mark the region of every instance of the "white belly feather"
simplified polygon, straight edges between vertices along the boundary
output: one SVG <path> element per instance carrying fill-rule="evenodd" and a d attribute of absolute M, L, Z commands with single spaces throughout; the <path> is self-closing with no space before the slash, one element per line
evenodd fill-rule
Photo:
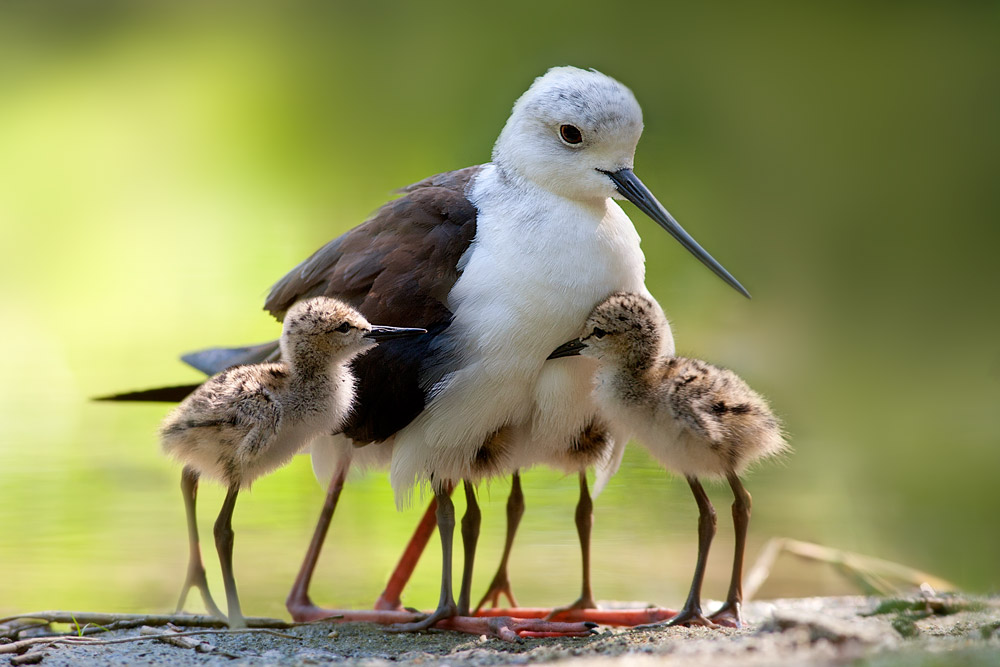
<path fill-rule="evenodd" d="M 449 331 L 461 357 L 455 369 L 441 381 L 423 413 L 395 436 L 391 479 L 399 502 L 405 500 L 414 482 L 430 478 L 457 480 L 471 476 L 470 463 L 486 437 L 505 426 L 514 427 L 525 444 L 511 468 L 531 463 L 531 447 L 539 448 L 537 462 L 546 460 L 545 445 L 562 446 L 595 412 L 589 397 L 592 373 L 574 359 L 546 363 L 547 356 L 559 345 L 579 335 L 585 319 L 595 305 L 612 292 L 622 290 L 644 292 L 644 260 L 634 226 L 618 205 L 608 199 L 588 205 L 562 198 L 535 187 L 514 191 L 489 165 L 477 178 L 469 195 L 479 210 L 476 238 L 466 254 L 464 271 L 449 295 L 449 305 L 455 316 Z"/>

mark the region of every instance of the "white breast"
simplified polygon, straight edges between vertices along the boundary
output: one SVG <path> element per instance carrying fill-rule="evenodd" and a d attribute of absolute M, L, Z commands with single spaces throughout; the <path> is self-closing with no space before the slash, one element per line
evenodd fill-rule
<path fill-rule="evenodd" d="M 704 439 L 687 429 L 682 421 L 676 418 L 659 396 L 653 395 L 647 400 L 637 403 L 623 399 L 621 393 L 621 378 L 613 367 L 605 367 L 597 373 L 594 397 L 604 418 L 629 428 L 636 441 L 648 450 L 652 456 L 670 471 L 680 475 L 704 478 L 716 478 L 726 469 L 726 464 L 721 458 L 721 454 L 713 450 Z"/>
<path fill-rule="evenodd" d="M 513 185 L 499 178 L 494 166 L 487 166 L 476 179 L 469 196 L 478 209 L 476 238 L 466 253 L 464 271 L 447 298 L 455 317 L 450 330 L 457 355 L 455 369 L 440 383 L 422 415 L 396 435 L 391 478 L 399 502 L 418 479 L 427 479 L 433 470 L 437 479 L 460 479 L 470 475 L 469 464 L 484 439 L 503 426 L 516 426 L 542 436 L 582 426 L 584 413 L 593 414 L 592 404 L 565 400 L 568 394 L 589 394 L 591 373 L 567 370 L 565 364 L 546 364 L 546 358 L 557 346 L 579 335 L 583 322 L 594 306 L 611 292 L 625 290 L 644 292 L 644 261 L 636 231 L 623 211 L 611 199 L 585 204 L 563 198 L 538 188 Z"/>

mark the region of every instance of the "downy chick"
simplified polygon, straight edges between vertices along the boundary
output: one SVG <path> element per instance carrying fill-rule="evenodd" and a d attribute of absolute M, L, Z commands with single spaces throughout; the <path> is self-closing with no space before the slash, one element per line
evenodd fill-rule
<path fill-rule="evenodd" d="M 751 463 L 787 450 L 779 422 L 765 400 L 733 372 L 699 360 L 673 356 L 671 329 L 659 306 L 647 296 L 633 293 L 614 293 L 596 307 L 586 321 L 583 335 L 558 347 L 549 358 L 583 355 L 597 359 L 600 367 L 595 377 L 594 396 L 605 419 L 626 424 L 635 436 L 666 469 L 685 475 L 699 507 L 699 547 L 697 564 L 690 592 L 684 608 L 666 624 L 742 625 L 742 566 L 751 507 L 751 498 L 738 477 Z M 716 514 L 699 480 L 704 477 L 727 479 L 734 494 L 733 512 L 736 540 L 732 578 L 727 598 L 722 608 L 707 618 L 702 613 L 700 595 L 710 543 L 716 531 Z"/>
<path fill-rule="evenodd" d="M 180 611 L 191 586 L 199 588 L 209 613 L 226 620 L 210 595 L 199 550 L 195 510 L 198 479 L 205 475 L 229 487 L 214 530 L 226 590 L 230 627 L 245 627 L 232 570 L 233 533 L 230 521 L 238 493 L 258 478 L 284 465 L 317 436 L 339 432 L 352 407 L 356 383 L 348 365 L 352 358 L 376 345 L 378 339 L 426 333 L 423 329 L 371 326 L 361 314 L 342 302 L 324 296 L 297 302 L 285 316 L 281 340 L 282 362 L 235 366 L 213 376 L 188 397 L 164 420 L 160 430 L 163 451 L 183 464 L 182 485 L 187 517 L 190 553 L 188 572 L 178 605 Z"/>

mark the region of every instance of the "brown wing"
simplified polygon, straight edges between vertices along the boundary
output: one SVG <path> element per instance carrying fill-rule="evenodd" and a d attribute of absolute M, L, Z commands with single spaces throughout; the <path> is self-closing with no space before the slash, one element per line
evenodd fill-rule
<path fill-rule="evenodd" d="M 441 367 L 442 345 L 433 343 L 448 327 L 452 316 L 444 301 L 460 274 L 458 263 L 476 233 L 476 208 L 465 198 L 465 189 L 479 166 L 434 176 L 404 189 L 405 195 L 384 205 L 367 221 L 327 244 L 274 285 L 264 308 L 280 319 L 298 299 L 322 295 L 338 298 L 353 305 L 373 324 L 427 328 L 428 335 L 386 341 L 355 360 L 352 366 L 359 383 L 354 413 L 344 431 L 359 444 L 384 440 L 410 422 L 424 407 L 426 387 L 435 379 L 428 376 L 428 369 Z"/>
<path fill-rule="evenodd" d="M 395 326 L 425 326 L 439 321 L 446 312 L 443 301 L 458 277 L 457 262 L 475 235 L 476 210 L 464 195 L 465 187 L 481 167 L 476 166 L 435 176 L 405 188 L 405 196 L 385 204 L 369 220 L 328 243 L 274 285 L 264 308 L 280 320 L 292 304 L 301 299 L 322 295 L 338 298 L 352 304 L 373 323 Z"/>

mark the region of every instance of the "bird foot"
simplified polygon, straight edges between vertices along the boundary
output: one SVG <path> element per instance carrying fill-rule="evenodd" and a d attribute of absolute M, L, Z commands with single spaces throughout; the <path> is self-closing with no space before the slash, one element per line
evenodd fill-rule
<path fill-rule="evenodd" d="M 432 613 L 418 620 L 410 622 L 396 624 L 387 629 L 390 632 L 398 633 L 409 632 L 420 632 L 425 631 L 440 621 L 457 616 L 457 607 L 454 602 L 450 602 L 442 604 Z"/>
<path fill-rule="evenodd" d="M 584 609 L 564 611 L 551 618 L 563 621 L 576 621 L 593 622 L 598 624 L 625 627 L 633 627 L 667 621 L 677 616 L 677 610 L 655 607 L 641 609 Z"/>
<path fill-rule="evenodd" d="M 424 614 L 409 610 L 368 610 L 334 609 L 321 608 L 310 603 L 308 605 L 292 606 L 287 606 L 292 619 L 297 622 L 310 622 L 327 619 L 339 622 L 364 622 L 388 625 L 412 622 L 423 618 Z"/>
<path fill-rule="evenodd" d="M 562 622 L 588 622 L 604 625 L 624 627 L 632 627 L 670 620 L 678 614 L 676 610 L 658 607 L 649 607 L 640 609 L 577 609 L 560 612 L 555 620 Z M 554 611 L 548 608 L 515 607 L 517 608 L 499 608 L 485 609 L 478 612 L 477 616 L 491 617 L 508 616 L 524 619 L 545 619 Z"/>
<path fill-rule="evenodd" d="M 685 607 L 671 619 L 655 623 L 640 625 L 636 629 L 648 629 L 681 626 L 688 627 L 694 625 L 703 626 L 714 629 L 721 627 L 708 618 L 704 616 L 700 608 L 687 608 Z"/>
<path fill-rule="evenodd" d="M 581 610 L 597 609 L 597 605 L 592 596 L 582 596 L 570 604 L 565 606 L 554 608 L 544 619 L 548 621 L 553 620 L 556 616 L 560 616 L 567 612 Z"/>
<path fill-rule="evenodd" d="M 398 609 L 355 610 L 322 608 L 314 604 L 307 594 L 297 594 L 293 592 L 286 600 L 286 608 L 294 622 L 311 622 L 326 619 L 333 619 L 344 622 L 369 622 L 388 625 L 394 623 L 409 622 L 420 618 L 422 614 L 415 612 Z"/>
<path fill-rule="evenodd" d="M 333 617 L 340 614 L 339 610 L 324 609 L 313 604 L 309 598 L 305 598 L 305 600 L 299 601 L 293 601 L 290 599 L 286 601 L 286 608 L 294 622 L 311 622 Z"/>
<path fill-rule="evenodd" d="M 566 637 L 583 637 L 596 634 L 597 623 L 585 622 L 553 622 L 535 618 L 517 618 L 509 616 L 455 616 L 443 620 L 435 624 L 434 629 L 444 629 L 496 638 L 510 642 L 520 643 L 525 638 Z"/>
<path fill-rule="evenodd" d="M 489 588 L 480 601 L 473 612 L 473 615 L 477 615 L 489 599 L 491 608 L 496 608 L 498 607 L 501 596 L 505 596 L 512 607 L 516 608 L 518 605 L 513 595 L 509 581 L 506 575 L 498 572 L 491 583 Z"/>
<path fill-rule="evenodd" d="M 384 592 L 376 601 L 373 607 L 374 610 L 385 611 L 398 611 L 403 609 L 402 603 L 398 598 L 393 600 L 386 597 Z"/>
<path fill-rule="evenodd" d="M 296 585 L 286 599 L 285 605 L 294 622 L 311 622 L 327 618 L 339 614 L 339 611 L 323 609 L 314 604 L 306 591 L 296 583 Z"/>
<path fill-rule="evenodd" d="M 201 595 L 205 608 L 208 613 L 224 622 L 230 622 L 227 617 L 216 604 L 210 593 L 208 586 L 204 568 L 194 565 L 189 568 L 175 611 L 176 615 L 182 613 L 186 599 L 191 588 L 197 588 Z"/>
<path fill-rule="evenodd" d="M 707 618 L 720 626 L 734 628 L 741 628 L 745 627 L 745 621 L 742 614 L 741 605 L 739 602 L 727 601 L 721 608 Z"/>

